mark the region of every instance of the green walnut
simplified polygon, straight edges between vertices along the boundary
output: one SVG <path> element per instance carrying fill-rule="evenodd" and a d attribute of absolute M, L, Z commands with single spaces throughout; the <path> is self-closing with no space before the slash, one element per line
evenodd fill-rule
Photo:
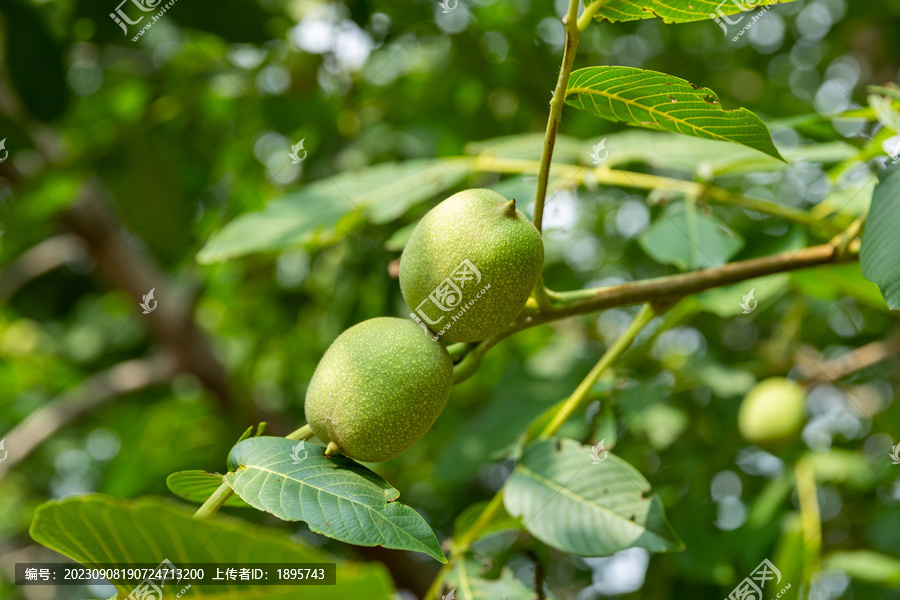
<path fill-rule="evenodd" d="M 791 439 L 800 429 L 804 420 L 806 392 L 803 386 L 786 378 L 776 377 L 761 381 L 748 392 L 741 404 L 738 416 L 738 425 L 742 436 L 749 441 L 756 443 L 773 443 Z"/>
<path fill-rule="evenodd" d="M 487 189 L 471 189 L 454 194 L 426 214 L 411 234 L 400 260 L 400 286 L 414 320 L 434 333 L 434 337 L 450 342 L 476 342 L 497 334 L 513 321 L 521 311 L 540 278 L 544 259 L 544 250 L 541 235 L 524 214 L 516 209 L 515 202 Z"/>
<path fill-rule="evenodd" d="M 443 344 L 435 341 L 415 323 L 407 319 L 382 317 L 364 321 L 343 332 L 330 346 L 317 366 L 307 391 L 305 406 L 306 418 L 315 435 L 327 444 L 326 455 L 340 453 L 363 462 L 382 462 L 398 456 L 420 439 L 442 412 L 451 390 L 453 377 L 452 360 Z"/>

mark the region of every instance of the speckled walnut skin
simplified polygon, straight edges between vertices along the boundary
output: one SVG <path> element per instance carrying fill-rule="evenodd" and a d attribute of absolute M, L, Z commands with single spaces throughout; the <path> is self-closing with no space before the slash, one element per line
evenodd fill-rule
<path fill-rule="evenodd" d="M 452 195 L 426 214 L 411 234 L 401 258 L 399 278 L 402 292 L 410 308 L 415 312 L 422 301 L 430 319 L 425 321 L 432 330 L 438 332 L 448 323 L 452 324 L 440 336 L 446 342 L 475 342 L 491 337 L 501 331 L 518 316 L 540 278 L 544 259 L 544 250 L 541 235 L 527 217 L 502 195 L 487 189 L 471 189 Z M 480 283 L 471 282 L 463 290 L 461 307 L 470 301 L 474 293 L 489 284 L 489 289 L 460 315 L 460 309 L 443 312 L 432 304 L 428 297 L 465 260 L 469 260 L 483 274 Z"/>
<path fill-rule="evenodd" d="M 340 453 L 362 462 L 382 462 L 400 455 L 422 437 L 441 413 L 448 399 L 452 385 L 453 369 L 452 361 L 444 345 L 411 320 L 388 317 L 381 317 L 364 321 L 345 331 L 333 342 L 320 361 L 308 387 L 305 406 L 306 418 L 316 436 L 337 446 Z"/>

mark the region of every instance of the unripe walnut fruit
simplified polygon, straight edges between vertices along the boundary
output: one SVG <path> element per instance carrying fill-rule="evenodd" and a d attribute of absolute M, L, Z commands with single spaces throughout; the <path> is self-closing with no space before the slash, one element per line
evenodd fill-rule
<path fill-rule="evenodd" d="M 454 194 L 427 213 L 412 232 L 400 260 L 400 286 L 414 319 L 446 342 L 475 342 L 491 337 L 509 325 L 521 311 L 540 278 L 545 255 L 541 235 L 514 203 L 497 193 L 486 189 L 471 189 Z"/>
<path fill-rule="evenodd" d="M 305 407 L 307 421 L 316 436 L 328 444 L 327 454 L 340 453 L 363 462 L 382 462 L 398 456 L 420 439 L 442 412 L 450 393 L 453 377 L 452 360 L 443 344 L 435 341 L 410 319 L 381 317 L 365 321 L 346 330 L 330 346 L 317 366 L 307 391 Z"/>
<path fill-rule="evenodd" d="M 780 377 L 774 377 L 759 382 L 747 394 L 739 407 L 738 422 L 740 433 L 746 440 L 756 443 L 776 443 L 790 439 L 801 429 L 804 418 L 806 393 L 804 387 L 796 382 Z"/>

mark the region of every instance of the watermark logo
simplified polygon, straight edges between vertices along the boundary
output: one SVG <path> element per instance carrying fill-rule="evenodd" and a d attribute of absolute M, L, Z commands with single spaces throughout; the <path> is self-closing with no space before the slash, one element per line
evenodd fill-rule
<path fill-rule="evenodd" d="M 892 459 L 892 464 L 896 465 L 900 464 L 900 442 L 898 444 L 892 447 L 892 452 L 889 454 Z M 2 448 L 2 442 L 0 442 L 0 448 Z M 2 462 L 2 459 L 0 459 L 0 462 Z"/>
<path fill-rule="evenodd" d="M 775 579 L 774 585 L 779 585 L 782 578 L 780 571 L 767 559 L 764 559 L 753 571 L 750 576 L 746 578 L 731 592 L 726 600 L 762 600 L 763 596 L 763 590 L 767 582 Z M 791 587 L 790 583 L 775 596 L 779 598 Z"/>
<path fill-rule="evenodd" d="M 609 452 L 604 447 L 605 442 L 605 438 L 597 444 L 592 447 L 592 451 L 590 452 L 590 456 L 594 465 L 599 464 L 603 462 L 607 459 Z"/>
<path fill-rule="evenodd" d="M 891 150 L 888 154 L 890 159 L 891 164 L 900 164 L 900 141 L 893 146 Z M 2 145 L 0 145 L 0 149 L 2 149 Z"/>
<path fill-rule="evenodd" d="M 143 296 L 143 301 L 139 305 L 143 310 L 143 314 L 148 314 L 153 311 L 154 311 L 157 306 L 158 302 L 154 298 L 154 294 L 155 288 L 152 288 L 149 293 Z M 152 306 L 150 306 L 150 302 L 152 302 Z"/>
<path fill-rule="evenodd" d="M 5 447 L 5 443 L 6 439 L 5 438 L 2 440 L 0 440 L 0 463 L 2 463 L 7 459 L 8 455 L 8 451 L 6 451 Z"/>
<path fill-rule="evenodd" d="M 591 154 L 590 154 L 593 164 L 598 165 L 604 162 L 608 157 L 609 152 L 605 149 L 606 137 L 597 144 L 593 146 Z M 600 154 L 602 150 L 602 155 Z"/>
<path fill-rule="evenodd" d="M 289 155 L 292 160 L 292 164 L 298 164 L 302 162 L 307 156 L 307 152 L 304 148 L 303 143 L 304 145 L 305 137 L 298 142 L 298 143 L 293 146 Z M 301 150 L 302 152 L 302 156 L 298 155 Z"/>
<path fill-rule="evenodd" d="M 458 5 L 458 0 L 452 0 L 452 6 L 451 4 L 451 0 L 444 0 L 438 4 L 443 10 L 441 12 L 445 14 L 453 11 Z"/>
<path fill-rule="evenodd" d="M 455 588 L 451 589 L 449 593 L 443 596 L 442 595 L 442 600 L 456 600 L 455 597 Z"/>
<path fill-rule="evenodd" d="M 2 158 L 0 158 L 0 163 L 4 162 L 8 156 L 8 152 L 5 148 L 6 137 L 2 140 L 0 140 L 0 148 L 3 152 Z"/>
<path fill-rule="evenodd" d="M 165 559 L 153 570 L 154 571 L 129 593 L 126 600 L 161 600 L 164 596 L 163 589 L 167 581 L 181 581 L 180 577 L 176 580 L 179 570 L 167 559 Z M 173 597 L 180 599 L 189 588 L 190 590 L 191 584 L 188 584 Z"/>
<path fill-rule="evenodd" d="M 743 314 L 748 314 L 754 311 L 758 304 L 754 298 L 754 294 L 755 288 L 752 288 L 749 293 L 743 296 L 743 300 L 739 304 L 743 310 Z"/>
<path fill-rule="evenodd" d="M 465 313 L 492 285 L 488 284 L 475 294 L 473 298 L 463 305 L 463 291 L 468 284 L 469 288 L 481 283 L 482 275 L 479 269 L 468 259 L 464 259 L 454 271 L 435 288 L 427 298 L 420 303 L 410 315 L 423 329 L 427 334 L 429 330 L 436 331 L 435 342 L 442 335 L 457 321 L 462 317 Z M 441 324 L 447 316 L 429 309 L 436 318 L 432 319 L 426 311 L 425 305 L 430 301 L 441 312 L 448 313 L 459 309 L 457 313 L 453 315 L 444 323 L 439 331 L 436 326 Z"/>
<path fill-rule="evenodd" d="M 293 461 L 293 464 L 300 464 L 305 461 L 308 456 L 308 452 L 305 448 L 305 444 L 304 441 L 300 441 L 297 445 L 294 446 L 290 455 Z M 300 455 L 302 451 L 302 456 Z"/>
<path fill-rule="evenodd" d="M 138 25 L 147 16 L 151 19 L 131 38 L 131 41 L 136 41 L 155 23 L 164 15 L 166 11 L 174 5 L 177 0 L 170 0 L 164 4 L 162 4 L 164 0 L 122 0 L 113 13 L 109 14 L 110 18 L 123 29 L 123 35 L 127 36 L 129 34 L 128 29 L 128 25 Z M 143 15 L 134 20 L 129 17 L 123 9 L 123 5 L 130 3 L 143 13 L 158 12 L 154 15 Z"/>
<path fill-rule="evenodd" d="M 778 0 L 734 0 L 723 0 L 717 7 L 715 12 L 710 13 L 710 17 L 721 27 L 726 38 L 729 33 L 728 26 L 737 25 L 744 21 L 747 15 L 741 14 L 740 16 L 726 14 L 722 7 L 730 2 L 738 8 L 742 14 L 753 10 L 763 4 L 767 4 L 760 11 L 746 22 L 741 29 L 732 37 L 732 41 L 736 41 L 757 22 L 761 19 L 771 6 L 775 4 Z"/>
<path fill-rule="evenodd" d="M 157 6 L 161 0 L 123 0 L 116 8 L 115 12 L 108 15 L 123 29 L 123 35 L 128 35 L 128 29 L 126 25 L 135 25 L 144 19 L 143 15 L 136 20 L 131 20 L 123 11 L 122 6 L 130 1 L 139 9 L 144 12 L 151 12 L 155 11 Z"/>

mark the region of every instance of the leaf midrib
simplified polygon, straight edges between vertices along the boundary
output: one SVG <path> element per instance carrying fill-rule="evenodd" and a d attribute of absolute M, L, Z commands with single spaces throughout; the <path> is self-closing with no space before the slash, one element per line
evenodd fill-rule
<path fill-rule="evenodd" d="M 327 490 L 326 488 L 317 486 L 282 472 L 275 471 L 270 468 L 257 465 L 252 465 L 243 467 L 245 471 L 254 470 L 282 477 L 286 480 L 294 481 L 302 486 L 304 485 L 320 492 L 334 496 L 341 499 L 345 499 L 356 504 L 366 505 L 358 501 L 346 496 L 342 496 L 336 493 Z M 377 497 L 383 500 L 383 495 Z M 239 472 L 235 472 L 235 474 L 239 474 Z"/>
<path fill-rule="evenodd" d="M 640 531 L 646 532 L 652 535 L 667 545 L 671 545 L 671 542 L 662 537 L 657 533 L 644 526 L 640 525 L 635 521 L 628 519 L 604 506 L 593 502 L 581 495 L 573 492 L 555 481 L 544 476 L 523 465 L 519 465 L 518 469 L 522 472 L 527 474 L 540 483 L 562 495 L 568 496 L 575 501 L 579 501 L 589 507 L 595 507 L 601 511 L 613 516 L 618 520 Z"/>
<path fill-rule="evenodd" d="M 321 494 L 327 494 L 339 500 L 344 500 L 351 503 L 355 512 L 357 506 L 363 507 L 370 512 L 381 517 L 381 520 L 390 525 L 394 531 L 411 540 L 418 546 L 425 549 L 423 551 L 430 555 L 431 553 L 426 545 L 418 539 L 395 524 L 388 516 L 372 507 L 349 497 L 343 496 L 295 478 L 289 475 L 256 465 L 243 467 L 245 471 L 251 470 L 255 470 L 269 474 L 281 476 L 286 480 L 290 479 L 301 486 L 307 486 Z M 387 541 L 387 537 L 383 534 L 379 528 L 378 530 L 384 540 Z M 373 523 L 378 527 L 379 523 L 377 519 L 373 519 Z M 385 502 L 385 506 L 389 506 L 390 502 Z M 264 488 L 260 485 L 260 491 Z"/>
<path fill-rule="evenodd" d="M 672 117 L 667 114 L 657 110 L 655 107 L 649 107 L 618 95 L 580 87 L 569 88 L 566 93 L 566 98 L 572 93 L 596 94 L 603 97 L 617 100 L 630 106 L 636 106 L 648 111 L 656 117 L 664 117 L 664 119 L 683 124 L 695 131 L 701 131 L 714 137 L 716 140 L 729 142 L 733 141 L 714 132 L 694 125 L 680 118 Z M 718 109 L 723 113 L 730 112 L 740 112 L 741 108 L 736 111 L 727 111 L 723 108 Z M 662 126 L 657 123 L 656 126 L 664 130 Z"/>
<path fill-rule="evenodd" d="M 666 4 L 658 0 L 652 0 L 652 7 L 629 0 L 622 0 L 618 2 L 628 8 L 636 9 L 640 16 L 634 13 L 623 10 L 614 3 L 612 7 L 604 6 L 599 10 L 595 19 L 599 21 L 610 18 L 601 16 L 607 12 L 613 11 L 625 16 L 614 22 L 626 22 L 636 20 L 644 20 L 652 18 L 659 18 L 667 23 L 684 23 L 710 20 L 705 15 L 701 15 L 670 4 Z M 704 5 L 716 7 L 715 1 L 699 0 Z M 737 14 L 740 10 L 730 12 L 727 6 L 724 10 L 727 15 Z M 791 0 L 775 0 L 780 4 Z M 661 13 L 660 9 L 668 11 L 665 15 Z M 678 16 L 687 14 L 687 18 Z"/>

